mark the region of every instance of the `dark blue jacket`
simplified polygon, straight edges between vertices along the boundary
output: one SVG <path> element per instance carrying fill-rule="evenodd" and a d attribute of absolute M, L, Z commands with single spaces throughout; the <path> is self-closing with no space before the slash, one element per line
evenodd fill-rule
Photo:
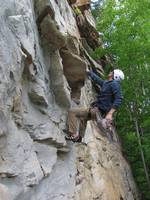
<path fill-rule="evenodd" d="M 101 110 L 107 113 L 111 108 L 118 109 L 122 102 L 122 97 L 120 85 L 120 82 L 115 80 L 110 80 L 112 81 L 106 80 L 102 80 L 99 76 L 94 73 L 90 71 L 88 74 L 92 80 L 96 83 L 101 86 L 100 92 L 99 93 L 97 97 L 97 101 L 94 102 L 97 107 Z"/>

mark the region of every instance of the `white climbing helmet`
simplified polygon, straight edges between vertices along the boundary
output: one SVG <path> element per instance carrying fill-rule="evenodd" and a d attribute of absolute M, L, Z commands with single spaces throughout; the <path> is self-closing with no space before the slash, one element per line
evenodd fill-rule
<path fill-rule="evenodd" d="M 113 71 L 113 79 L 119 81 L 124 80 L 124 74 L 122 70 L 116 69 Z"/>

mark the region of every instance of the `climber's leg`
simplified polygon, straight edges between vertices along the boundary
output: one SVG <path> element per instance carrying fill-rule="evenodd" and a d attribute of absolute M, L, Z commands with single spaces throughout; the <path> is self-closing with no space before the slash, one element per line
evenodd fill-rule
<path fill-rule="evenodd" d="M 85 134 L 86 127 L 88 119 L 89 120 L 97 121 L 96 120 L 96 113 L 100 111 L 95 107 L 93 108 L 90 107 L 86 112 L 86 116 L 84 118 L 80 119 L 80 134 L 82 137 L 83 138 Z"/>
<path fill-rule="evenodd" d="M 67 119 L 68 132 L 69 137 L 67 138 L 65 139 L 69 139 L 70 136 L 71 141 L 72 140 L 77 139 L 81 136 L 79 134 L 80 130 L 80 127 L 82 130 L 83 123 L 82 125 L 83 120 L 84 120 L 88 117 L 89 109 L 85 108 L 72 108 L 74 109 L 70 109 L 68 113 L 68 121 Z"/>
<path fill-rule="evenodd" d="M 99 109 L 96 107 L 92 107 L 94 108 L 90 108 L 91 120 L 96 120 L 97 118 L 96 119 L 97 115 L 98 113 L 99 115 Z"/>
<path fill-rule="evenodd" d="M 82 138 L 84 137 L 87 124 L 87 118 L 83 119 L 80 119 L 80 122 L 79 133 Z"/>

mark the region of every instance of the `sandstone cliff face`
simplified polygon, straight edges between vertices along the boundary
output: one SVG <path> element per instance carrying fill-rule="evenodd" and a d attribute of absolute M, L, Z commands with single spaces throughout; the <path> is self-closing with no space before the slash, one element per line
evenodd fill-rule
<path fill-rule="evenodd" d="M 98 65 L 89 56 L 88 51 L 97 41 L 93 39 L 90 43 L 86 38 L 81 38 L 80 32 L 77 26 L 74 12 L 67 0 L 63 0 L 59 1 L 55 0 L 0 0 L 0 87 L 0 193 L 0 200 L 60 200 L 94 200 L 98 199 L 107 200 L 133 200 L 138 199 L 136 189 L 129 166 L 123 157 L 118 143 L 109 143 L 108 139 L 96 129 L 96 124 L 89 122 L 86 130 L 85 143 L 88 145 L 67 143 L 64 138 L 63 130 L 66 126 L 67 111 L 73 105 L 73 100 L 77 100 L 81 99 L 81 105 L 88 105 L 92 96 L 90 92 L 91 85 L 89 81 L 85 81 L 85 72 L 86 68 L 89 64 Z M 91 28 L 93 21 L 90 22 L 91 16 L 85 11 L 83 18 L 87 25 L 89 21 L 88 32 Z M 84 47 L 88 47 L 85 51 Z"/>

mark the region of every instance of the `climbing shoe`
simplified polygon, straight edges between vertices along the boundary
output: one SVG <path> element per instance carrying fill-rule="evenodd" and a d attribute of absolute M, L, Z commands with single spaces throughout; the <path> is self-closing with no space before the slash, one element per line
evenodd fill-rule
<path fill-rule="evenodd" d="M 72 135 L 66 135 L 65 138 L 67 140 L 69 140 L 75 143 L 79 143 L 82 142 L 82 137 L 81 136 L 77 136 L 75 137 Z"/>

